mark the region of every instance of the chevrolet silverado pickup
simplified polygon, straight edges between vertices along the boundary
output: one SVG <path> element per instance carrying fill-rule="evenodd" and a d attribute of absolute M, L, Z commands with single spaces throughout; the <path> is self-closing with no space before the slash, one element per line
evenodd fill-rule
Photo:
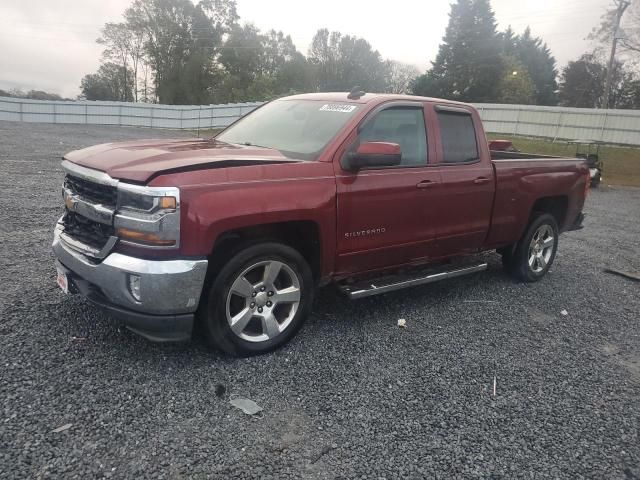
<path fill-rule="evenodd" d="M 476 255 L 493 249 L 501 255 L 506 272 L 523 282 L 541 280 L 554 261 L 560 233 L 581 227 L 590 174 L 584 160 L 537 156 L 515 152 L 490 152 L 478 112 L 470 105 L 432 98 L 352 92 L 295 95 L 267 103 L 239 120 L 212 139 L 146 140 L 104 144 L 72 152 L 63 157 L 65 212 L 56 225 L 53 244 L 60 287 L 67 292 L 78 293 L 106 310 L 134 331 L 153 341 L 189 340 L 196 325 L 212 345 L 235 356 L 268 352 L 290 340 L 310 313 L 316 288 L 332 282 L 352 300 L 487 269 L 486 255 Z"/>

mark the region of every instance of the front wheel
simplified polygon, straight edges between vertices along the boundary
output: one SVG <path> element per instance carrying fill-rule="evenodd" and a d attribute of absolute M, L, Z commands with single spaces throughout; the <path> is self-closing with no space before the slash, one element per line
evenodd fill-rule
<path fill-rule="evenodd" d="M 513 253 L 506 260 L 507 270 L 518 279 L 525 282 L 535 282 L 541 279 L 549 270 L 554 261 L 558 245 L 559 232 L 557 222 L 551 214 L 540 214 L 531 222 L 522 238 L 518 243 Z"/>
<path fill-rule="evenodd" d="M 313 296 L 313 281 L 311 271 L 306 261 L 296 250 L 278 243 L 261 243 L 247 248 L 234 255 L 221 270 L 212 284 L 203 313 L 204 333 L 210 344 L 231 355 L 246 356 L 264 353 L 276 349 L 291 339 L 299 329 L 310 312 Z"/>

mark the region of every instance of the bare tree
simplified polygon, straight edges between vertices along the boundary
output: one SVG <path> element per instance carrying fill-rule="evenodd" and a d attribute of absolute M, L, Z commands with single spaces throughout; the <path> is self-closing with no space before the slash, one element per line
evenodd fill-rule
<path fill-rule="evenodd" d="M 129 85 L 135 85 L 135 82 L 128 78 L 129 74 L 129 58 L 131 54 L 132 46 L 132 35 L 131 31 L 125 23 L 106 23 L 102 30 L 102 35 L 96 42 L 105 45 L 105 49 L 102 54 L 104 60 L 111 61 L 121 67 L 123 78 L 123 84 L 125 87 L 125 92 L 129 92 Z M 126 98 L 124 100 L 132 100 Z"/>
<path fill-rule="evenodd" d="M 133 86 L 135 102 L 138 102 L 138 76 L 139 68 L 141 63 L 146 63 L 144 58 L 145 54 L 144 45 L 145 47 L 145 32 L 141 29 L 130 26 L 130 55 L 134 79 L 133 82 Z"/>
<path fill-rule="evenodd" d="M 620 24 L 618 44 L 620 48 L 620 52 L 636 59 L 640 58 L 640 0 L 632 0 L 630 5 L 626 10 Z M 596 41 L 604 46 L 610 46 L 615 33 L 616 21 L 616 17 L 620 4 L 625 2 L 625 0 L 614 0 L 613 4 L 602 17 L 600 25 L 593 30 L 589 38 Z"/>
<path fill-rule="evenodd" d="M 141 72 L 140 85 L 141 101 L 145 103 L 155 103 L 156 101 L 155 92 L 150 77 L 153 75 L 151 67 L 143 56 L 139 65 Z"/>
<path fill-rule="evenodd" d="M 420 71 L 413 65 L 404 63 L 397 61 L 391 60 L 388 61 L 389 67 L 389 72 L 388 89 L 389 93 L 401 94 L 405 94 L 409 92 L 411 83 L 414 79 L 420 75 Z"/>

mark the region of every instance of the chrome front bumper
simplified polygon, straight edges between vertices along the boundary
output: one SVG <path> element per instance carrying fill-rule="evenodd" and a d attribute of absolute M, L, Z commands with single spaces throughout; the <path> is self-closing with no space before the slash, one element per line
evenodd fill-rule
<path fill-rule="evenodd" d="M 172 260 L 147 260 L 112 252 L 99 262 L 92 261 L 65 243 L 61 236 L 62 227 L 59 223 L 54 231 L 53 250 L 59 263 L 75 277 L 80 279 L 100 291 L 105 301 L 94 302 L 112 306 L 121 313 L 131 311 L 133 317 L 146 316 L 149 324 L 149 317 L 174 316 L 194 313 L 197 309 L 204 282 L 208 263 L 206 259 Z M 135 299 L 129 289 L 129 275 L 136 275 L 140 277 L 140 302 Z"/>

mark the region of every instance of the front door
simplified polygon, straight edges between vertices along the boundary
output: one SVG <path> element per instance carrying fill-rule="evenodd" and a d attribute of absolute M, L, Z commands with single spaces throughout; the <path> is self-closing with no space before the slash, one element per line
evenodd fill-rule
<path fill-rule="evenodd" d="M 337 187 L 337 253 L 336 274 L 342 276 L 409 263 L 422 263 L 430 256 L 435 236 L 432 219 L 433 206 L 432 201 L 440 186 L 440 173 L 428 165 L 429 157 L 435 157 L 435 149 L 427 140 L 423 103 L 417 102 L 391 102 L 375 109 L 362 122 L 334 159 Z M 348 172 L 341 168 L 340 161 L 343 155 L 356 149 L 359 143 L 377 141 L 396 143 L 401 147 L 401 164 L 397 166 Z"/>

